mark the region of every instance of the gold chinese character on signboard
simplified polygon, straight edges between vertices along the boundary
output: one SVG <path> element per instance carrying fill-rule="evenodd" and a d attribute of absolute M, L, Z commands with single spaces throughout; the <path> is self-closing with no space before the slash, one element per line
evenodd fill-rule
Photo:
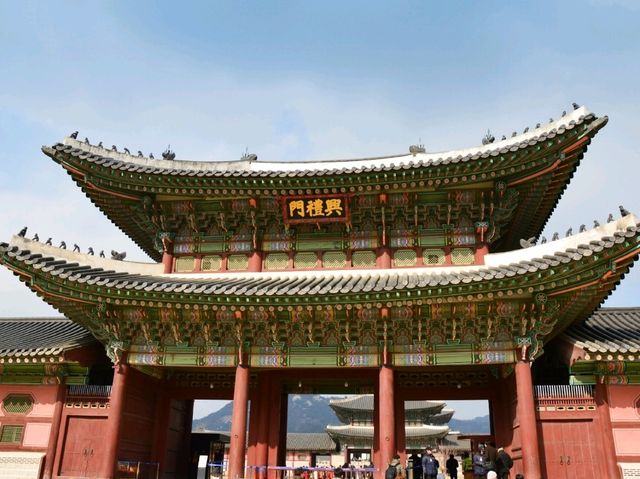
<path fill-rule="evenodd" d="M 324 212 L 326 216 L 330 216 L 334 214 L 341 216 L 343 213 L 342 203 L 342 199 L 327 199 Z"/>
<path fill-rule="evenodd" d="M 313 217 L 324 216 L 324 201 L 321 199 L 313 199 L 311 200 L 307 200 L 306 205 L 306 211 L 309 217 Z"/>
<path fill-rule="evenodd" d="M 314 223 L 335 222 L 348 221 L 349 213 L 349 203 L 346 197 L 337 195 L 315 196 L 310 195 L 306 196 L 290 197 L 284 199 L 283 212 L 285 216 L 285 220 L 288 224 L 305 223 Z"/>
<path fill-rule="evenodd" d="M 297 215 L 297 216 L 304 217 L 305 215 L 304 201 L 302 200 L 298 200 L 296 201 L 291 201 L 289 204 L 289 214 L 293 217 Z"/>

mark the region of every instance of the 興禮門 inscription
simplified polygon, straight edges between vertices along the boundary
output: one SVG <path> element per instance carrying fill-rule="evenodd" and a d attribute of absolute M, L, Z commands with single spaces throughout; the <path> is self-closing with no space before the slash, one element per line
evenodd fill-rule
<path fill-rule="evenodd" d="M 284 197 L 282 201 L 284 221 L 289 224 L 302 223 L 341 222 L 349 222 L 349 212 L 348 195 L 316 195 L 314 196 L 298 196 Z"/>

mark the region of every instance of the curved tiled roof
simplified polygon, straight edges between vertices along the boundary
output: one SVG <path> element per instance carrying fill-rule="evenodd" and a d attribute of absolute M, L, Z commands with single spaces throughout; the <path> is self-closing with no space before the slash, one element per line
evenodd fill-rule
<path fill-rule="evenodd" d="M 369 394 L 346 397 L 342 399 L 331 399 L 329 403 L 332 408 L 336 409 L 360 411 L 373 411 L 374 407 L 374 396 Z M 405 410 L 425 410 L 435 412 L 440 412 L 446 404 L 444 401 L 405 401 Z"/>
<path fill-rule="evenodd" d="M 454 417 L 455 410 L 450 408 L 443 408 L 440 413 L 433 415 L 429 417 L 428 422 L 432 425 L 437 425 L 446 424 Z"/>
<path fill-rule="evenodd" d="M 313 175 L 362 173 L 392 169 L 398 170 L 433 165 L 457 164 L 516 151 L 541 143 L 596 117 L 585 107 L 581 107 L 551 122 L 511 138 L 480 146 L 443 152 L 406 154 L 357 159 L 285 162 L 269 162 L 248 160 L 203 162 L 156 159 L 128 154 L 82 142 L 72 138 L 66 138 L 62 144 L 57 144 L 52 147 L 42 147 L 46 154 L 53 155 L 57 151 L 81 157 L 92 163 L 108 167 L 120 171 L 159 175 L 207 177 L 220 176 L 226 177 L 237 176 L 264 176 L 285 177 Z"/>
<path fill-rule="evenodd" d="M 91 333 L 79 325 L 64 317 L 56 318 L 8 318 L 0 319 L 0 357 L 23 357 L 56 356 L 67 350 L 79 347 L 95 341 Z"/>
<path fill-rule="evenodd" d="M 286 446 L 287 450 L 310 451 L 334 452 L 337 446 L 326 432 L 318 433 L 296 433 L 288 432 L 286 438 Z"/>
<path fill-rule="evenodd" d="M 554 121 L 511 138 L 481 146 L 438 153 L 416 153 L 377 158 L 328 161 L 268 162 L 246 160 L 227 162 L 205 162 L 152 159 L 108 149 L 69 138 L 51 147 L 43 147 L 44 153 L 60 164 L 97 207 L 151 257 L 159 261 L 160 255 L 155 240 L 157 233 L 178 228 L 175 223 L 168 227 L 156 221 L 162 204 L 178 201 L 193 203 L 203 202 L 215 209 L 222 208 L 231 195 L 242 199 L 255 198 L 273 200 L 286 195 L 319 194 L 375 194 L 379 191 L 401 192 L 450 191 L 461 188 L 487 188 L 489 184 L 500 184 L 513 191 L 508 203 L 514 207 L 504 221 L 509 223 L 509 228 L 493 238 L 494 249 L 504 251 L 517 247 L 519 238 L 538 237 L 579 164 L 592 138 L 608 121 L 607 117 L 597 117 L 586 108 L 581 107 Z M 195 213 L 206 216 L 211 214 L 207 207 L 195 205 Z M 169 215 L 176 223 L 185 213 L 171 210 Z"/>
<path fill-rule="evenodd" d="M 459 303 L 474 297 L 487 313 L 479 318 L 488 322 L 491 310 L 505 296 L 519 296 L 516 301 L 550 301 L 549 322 L 536 321 L 529 330 L 539 338 L 551 338 L 575 321 L 589 315 L 610 293 L 640 253 L 640 221 L 631 214 L 621 219 L 562 240 L 512 252 L 486 255 L 484 266 L 358 270 L 286 271 L 274 273 L 217 273 L 182 275 L 154 273 L 155 263 L 147 273 L 143 265 L 136 265 L 140 273 L 126 273 L 126 262 L 105 260 L 102 264 L 84 263 L 85 255 L 70 252 L 78 261 L 55 256 L 58 249 L 15 236 L 10 244 L 0 243 L 0 261 L 17 274 L 34 291 L 67 316 L 89 328 L 96 337 L 105 342 L 112 337 L 115 325 L 99 319 L 107 310 L 138 305 L 155 316 L 164 308 L 201 309 L 213 327 L 218 327 L 217 309 L 227 310 L 234 315 L 245 308 L 265 307 L 292 310 L 296 306 L 350 308 L 392 306 L 438 302 Z M 125 328 L 125 339 L 131 340 L 133 333 L 128 331 L 131 321 L 124 317 L 118 320 Z M 107 269 L 112 262 L 115 269 Z"/>
<path fill-rule="evenodd" d="M 637 236 L 640 231 L 640 220 L 632 214 L 622 219 L 569 238 L 517 251 L 486 256 L 484 266 L 359 270 L 288 271 L 272 273 L 220 273 L 194 274 L 183 276 L 157 274 L 157 264 L 149 264 L 149 270 L 136 266 L 141 273 L 126 273 L 126 262 L 106 260 L 99 265 L 82 261 L 88 256 L 71 252 L 77 260 L 61 259 L 54 248 L 22 238 L 14 237 L 11 244 L 0 243 L 0 258 L 5 255 L 32 268 L 70 282 L 118 289 L 150 292 L 264 298 L 279 296 L 297 297 L 311 295 L 321 298 L 327 294 L 340 295 L 359 293 L 394 292 L 503 279 L 545 270 L 593 255 Z M 113 264 L 114 269 L 104 269 Z"/>
<path fill-rule="evenodd" d="M 374 430 L 374 426 L 363 426 L 341 425 L 337 426 L 329 425 L 326 429 L 329 434 L 335 437 L 373 438 Z M 450 432 L 450 428 L 445 425 L 422 425 L 420 426 L 406 426 L 405 430 L 406 438 L 431 437 L 444 437 Z"/>
<path fill-rule="evenodd" d="M 640 306 L 630 308 L 603 308 L 595 312 L 583 322 L 573 325 L 563 333 L 563 337 L 578 347 L 588 352 L 595 353 L 627 353 L 638 354 L 640 350 Z"/>

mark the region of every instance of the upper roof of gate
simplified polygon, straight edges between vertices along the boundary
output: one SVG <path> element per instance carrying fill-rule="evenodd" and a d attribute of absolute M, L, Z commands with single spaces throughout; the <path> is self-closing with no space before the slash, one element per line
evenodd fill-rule
<path fill-rule="evenodd" d="M 503 216 L 497 225 L 501 232 L 492 240 L 498 243 L 491 250 L 504 251 L 517 247 L 519 239 L 539 235 L 576 169 L 591 139 L 608 121 L 607 117 L 597 117 L 585 107 L 580 107 L 554 120 L 511 137 L 474 147 L 440 152 L 428 152 L 418 146 L 406 154 L 356 159 L 312 161 L 259 161 L 254 154 L 237 161 L 213 161 L 205 162 L 176 160 L 173 153 L 165 155 L 165 159 L 157 159 L 106 148 L 70 137 L 50 147 L 43 147 L 43 152 L 62 165 L 92 201 L 151 257 L 159 261 L 157 235 L 186 224 L 196 228 L 215 223 L 221 213 L 228 218 L 239 213 L 234 208 L 237 202 L 249 201 L 265 214 L 271 205 L 288 196 L 333 194 L 356 195 L 396 194 L 427 195 L 444 193 L 444 202 L 451 204 L 456 195 L 478 192 L 476 207 L 482 202 L 483 212 L 498 209 L 498 200 L 493 194 L 509 199 L 501 207 Z M 265 229 L 274 220 L 268 216 L 264 218 L 256 215 L 257 229 Z M 454 220 L 459 210 L 455 206 L 451 212 Z M 423 205 L 428 199 L 414 200 Z"/>

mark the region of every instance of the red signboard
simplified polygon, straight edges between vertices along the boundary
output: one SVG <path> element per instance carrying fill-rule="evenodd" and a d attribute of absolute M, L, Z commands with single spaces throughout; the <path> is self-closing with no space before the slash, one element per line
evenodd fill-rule
<path fill-rule="evenodd" d="M 349 195 L 301 195 L 299 196 L 289 196 L 281 198 L 284 222 L 288 224 L 311 223 L 342 222 L 349 222 Z"/>

